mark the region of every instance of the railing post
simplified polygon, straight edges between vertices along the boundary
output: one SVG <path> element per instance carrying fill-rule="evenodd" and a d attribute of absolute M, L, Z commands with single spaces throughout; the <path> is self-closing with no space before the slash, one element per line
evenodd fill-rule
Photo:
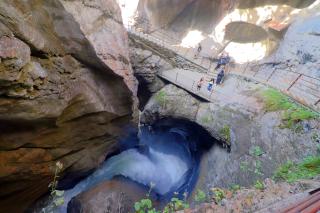
<path fill-rule="evenodd" d="M 193 91 L 193 86 L 194 88 L 195 81 L 193 79 L 193 83 L 192 86 L 191 91 Z"/>
<path fill-rule="evenodd" d="M 287 89 L 288 92 L 294 85 L 302 76 L 302 74 L 299 74 L 299 75 L 290 85 Z"/>
<path fill-rule="evenodd" d="M 258 70 L 253 74 L 253 78 L 254 77 L 258 74 L 259 70 Z M 271 77 L 270 75 L 270 77 L 269 80 Z"/>
<path fill-rule="evenodd" d="M 212 88 L 209 98 L 211 101 L 211 97 L 212 95 L 214 90 L 212 89 L 214 88 Z"/>
<path fill-rule="evenodd" d="M 178 75 L 178 71 L 176 74 L 176 78 L 175 82 L 177 83 Z"/>
<path fill-rule="evenodd" d="M 241 73 L 244 74 L 245 73 L 249 65 L 248 61 L 245 67 L 243 72 Z"/>
<path fill-rule="evenodd" d="M 275 72 L 277 70 L 275 69 L 274 69 L 271 74 L 267 79 L 266 82 L 268 82 L 271 78 Z"/>

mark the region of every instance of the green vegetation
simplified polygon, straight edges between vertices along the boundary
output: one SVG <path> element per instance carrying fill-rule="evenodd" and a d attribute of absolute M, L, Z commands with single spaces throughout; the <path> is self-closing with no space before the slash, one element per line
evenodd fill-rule
<path fill-rule="evenodd" d="M 249 152 L 250 154 L 256 157 L 258 157 L 264 154 L 264 152 L 260 146 L 254 146 L 253 148 L 252 146 Z"/>
<path fill-rule="evenodd" d="M 245 173 L 249 172 L 254 173 L 256 175 L 263 176 L 262 169 L 262 161 L 258 160 L 255 160 L 254 163 L 249 165 L 249 162 L 245 161 L 240 162 L 240 168 L 242 172 L 247 172 Z"/>
<path fill-rule="evenodd" d="M 150 195 L 153 188 L 154 188 L 155 184 L 151 182 L 150 185 L 150 187 L 148 192 L 146 195 L 147 197 L 143 199 L 142 199 L 134 204 L 134 208 L 136 213 L 160 213 L 160 211 L 157 211 L 153 206 L 152 200 L 150 199 Z M 184 200 L 180 200 L 179 198 L 173 197 L 169 203 L 165 206 L 162 212 L 163 213 L 171 213 L 175 211 L 183 210 L 187 208 L 189 208 L 189 204 L 186 201 L 187 197 L 187 193 L 184 193 L 183 196 L 184 196 Z"/>
<path fill-rule="evenodd" d="M 294 163 L 290 161 L 283 165 L 278 168 L 275 172 L 273 177 L 276 180 L 286 181 L 290 183 L 302 179 L 306 179 L 314 177 L 320 174 L 320 156 L 311 156 L 306 158 L 300 163 Z"/>
<path fill-rule="evenodd" d="M 195 200 L 197 203 L 201 203 L 206 201 L 207 199 L 206 193 L 203 191 L 198 189 L 196 194 L 195 196 Z"/>
<path fill-rule="evenodd" d="M 155 95 L 155 99 L 161 106 L 165 106 L 167 100 L 166 97 L 167 96 L 165 92 L 166 91 L 160 91 Z"/>
<path fill-rule="evenodd" d="M 170 203 L 167 204 L 163 211 L 163 213 L 171 213 L 175 211 L 178 211 L 183 210 L 189 208 L 189 204 L 186 203 L 186 201 L 181 200 L 177 198 L 172 198 Z"/>
<path fill-rule="evenodd" d="M 152 182 L 150 182 L 149 189 L 146 195 L 146 198 L 142 199 L 134 204 L 134 208 L 136 213 L 157 213 L 157 212 L 153 206 L 151 199 L 149 199 L 152 190 L 155 186 L 156 185 Z"/>
<path fill-rule="evenodd" d="M 231 131 L 229 126 L 228 125 L 224 125 L 224 127 L 219 130 L 219 132 L 227 144 L 230 145 L 231 143 Z"/>
<path fill-rule="evenodd" d="M 265 188 L 265 186 L 263 182 L 259 180 L 258 179 L 254 185 L 255 188 L 259 190 L 264 190 Z"/>
<path fill-rule="evenodd" d="M 237 184 L 232 184 L 230 188 L 231 191 L 234 192 L 235 192 L 241 189 L 241 186 Z"/>
<path fill-rule="evenodd" d="M 218 188 L 214 188 L 212 189 L 213 195 L 213 197 L 216 203 L 219 204 L 221 203 L 222 199 L 226 198 L 225 197 L 225 193 L 222 189 Z"/>
<path fill-rule="evenodd" d="M 50 193 L 52 197 L 54 205 L 57 207 L 63 205 L 64 203 L 64 199 L 63 194 L 64 196 L 64 191 L 58 190 L 56 189 L 58 184 L 59 173 L 61 172 L 63 168 L 63 164 L 59 161 L 57 161 L 55 165 L 55 167 L 54 178 L 52 182 L 51 181 L 48 187 L 50 188 Z"/>
<path fill-rule="evenodd" d="M 316 143 L 316 142 L 320 142 L 320 137 L 317 133 L 313 133 L 311 137 L 311 140 Z"/>
<path fill-rule="evenodd" d="M 319 117 L 319 114 L 308 109 L 296 103 L 289 99 L 289 97 L 274 89 L 267 89 L 269 90 L 265 90 L 262 94 L 262 97 L 265 104 L 265 110 L 269 112 L 276 111 L 284 111 L 284 114 L 282 116 L 282 122 L 284 124 L 280 127 L 287 128 L 292 128 L 300 121 L 312 119 Z"/>
<path fill-rule="evenodd" d="M 157 211 L 153 208 L 152 201 L 148 198 L 144 198 L 146 199 L 143 199 L 139 201 L 134 204 L 134 208 L 136 212 L 137 213 L 157 213 Z"/>
<path fill-rule="evenodd" d="M 255 167 L 254 172 L 256 175 L 263 176 L 262 169 L 262 162 L 260 160 L 256 160 L 258 161 L 255 161 Z"/>
<path fill-rule="evenodd" d="M 211 115 L 209 115 L 207 116 L 201 117 L 201 122 L 204 124 L 208 124 L 214 120 L 212 119 Z"/>
<path fill-rule="evenodd" d="M 246 172 L 248 170 L 249 166 L 248 162 L 247 161 L 243 161 L 241 162 L 240 163 L 240 167 L 241 171 Z"/>

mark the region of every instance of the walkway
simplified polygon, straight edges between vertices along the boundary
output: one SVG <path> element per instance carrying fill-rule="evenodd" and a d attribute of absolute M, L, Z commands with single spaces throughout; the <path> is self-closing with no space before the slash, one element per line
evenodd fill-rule
<path fill-rule="evenodd" d="M 187 72 L 188 66 L 178 70 L 176 69 L 160 73 L 159 76 L 181 87 L 197 96 L 198 96 L 212 102 L 212 96 L 213 95 L 201 90 L 200 92 L 196 91 L 196 86 L 189 86 L 194 84 L 193 80 L 197 82 L 201 75 L 208 73 L 215 73 L 210 77 L 215 77 L 216 74 L 214 71 L 215 64 L 208 58 L 203 57 L 193 58 L 196 52 L 195 49 L 190 48 L 188 49 L 177 46 L 178 41 L 171 36 L 163 29 L 154 30 L 149 34 L 143 33 L 140 29 L 130 26 L 128 30 L 129 35 L 137 39 L 139 39 L 149 47 L 157 47 L 156 49 L 164 54 L 170 53 L 175 54 L 183 58 L 188 62 L 194 65 L 188 72 L 186 75 L 182 75 L 182 72 Z M 240 76 L 248 78 L 279 90 L 302 104 L 311 108 L 317 111 L 320 111 L 320 79 L 293 71 L 288 71 L 280 69 L 262 69 L 263 65 L 250 63 L 242 65 L 238 65 L 230 69 L 230 73 Z M 180 77 L 178 81 L 173 77 L 178 73 Z M 197 76 L 195 77 L 188 77 L 189 76 Z M 185 79 L 180 78 L 184 76 Z"/>
<path fill-rule="evenodd" d="M 197 83 L 200 78 L 204 76 L 202 73 L 187 70 L 179 69 L 175 69 L 171 70 L 163 71 L 157 75 L 160 77 L 178 86 L 195 95 L 210 102 L 211 102 L 213 97 L 212 96 L 215 90 L 215 87 L 210 93 L 207 89 L 207 84 L 208 83 L 204 82 L 202 87 L 199 91 L 197 88 Z"/>

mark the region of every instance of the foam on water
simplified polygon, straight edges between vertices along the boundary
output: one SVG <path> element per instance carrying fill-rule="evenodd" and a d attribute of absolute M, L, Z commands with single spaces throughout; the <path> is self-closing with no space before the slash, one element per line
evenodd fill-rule
<path fill-rule="evenodd" d="M 153 191 L 162 196 L 166 196 L 178 191 L 185 190 L 188 183 L 188 179 L 193 176 L 196 161 L 192 152 L 194 141 L 190 141 L 189 135 L 187 130 L 179 128 L 171 128 L 165 131 L 151 131 L 147 128 L 143 128 L 139 140 L 139 144 L 134 148 L 130 145 L 130 148 L 110 158 L 92 174 L 80 182 L 72 189 L 65 191 L 64 196 L 65 204 L 59 208 L 58 212 L 66 212 L 68 203 L 72 198 L 81 193 L 104 181 L 109 180 L 116 176 L 120 175 L 131 179 L 141 184 L 148 186 L 152 183 L 154 184 Z M 130 140 L 125 143 L 130 144 Z"/>

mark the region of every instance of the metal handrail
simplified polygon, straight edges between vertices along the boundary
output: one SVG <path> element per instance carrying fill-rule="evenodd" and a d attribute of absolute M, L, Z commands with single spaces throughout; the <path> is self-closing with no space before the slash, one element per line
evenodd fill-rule
<path fill-rule="evenodd" d="M 188 58 L 189 48 L 185 53 L 181 53 L 180 51 L 172 49 L 169 41 L 173 41 L 180 42 L 178 39 L 174 38 L 167 33 L 163 29 L 168 26 L 163 26 L 154 30 L 153 29 L 151 34 L 145 34 L 144 32 L 140 32 L 139 37 L 140 36 L 149 40 L 149 41 L 154 43 L 150 38 L 154 38 L 154 39 L 158 40 L 161 44 L 160 45 L 167 50 L 173 52 L 177 55 L 181 57 L 195 65 L 201 70 L 208 73 L 211 71 L 212 62 L 213 61 L 209 60 L 209 65 L 207 69 L 203 64 L 206 60 L 202 57 L 200 63 L 198 63 L 192 59 Z M 289 72 L 294 73 L 298 75 L 289 85 L 286 91 L 289 92 L 292 87 L 297 83 L 302 80 L 305 80 L 304 77 L 315 80 L 319 83 L 311 82 L 313 81 L 308 81 L 308 84 L 309 83 L 316 86 L 320 85 L 320 79 L 318 78 L 291 70 L 286 71 Z M 235 74 L 248 77 L 255 79 L 253 80 L 261 81 L 256 76 L 259 72 L 261 70 L 254 71 L 254 74 L 248 74 L 247 69 L 251 63 L 247 63 L 245 68 L 243 72 L 242 73 L 238 72 L 231 72 Z M 272 71 L 270 75 L 266 80 L 265 78 L 265 83 L 269 84 L 268 82 L 276 72 L 277 71 Z M 315 106 L 319 104 L 320 103 L 320 96 L 314 95 L 315 97 L 319 98 L 314 104 Z M 147 22 L 143 23 L 148 27 L 153 27 L 145 20 Z M 256 66 L 262 65 L 264 64 L 259 64 L 256 62 L 253 63 L 257 63 Z M 315 89 L 313 88 L 309 88 L 313 90 Z M 134 32 L 135 28 L 133 27 Z M 132 28 L 127 28 L 131 29 L 132 31 Z"/>

